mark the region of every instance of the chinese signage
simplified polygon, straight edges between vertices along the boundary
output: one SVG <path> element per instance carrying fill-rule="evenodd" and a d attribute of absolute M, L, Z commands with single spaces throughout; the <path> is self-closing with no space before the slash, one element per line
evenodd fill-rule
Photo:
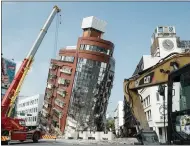
<path fill-rule="evenodd" d="M 2 77 L 1 79 L 2 83 L 2 90 L 3 88 L 7 89 L 13 80 L 15 75 L 16 65 L 16 63 L 10 60 L 3 58 L 2 59 L 1 65 L 2 67 L 1 71 Z M 1 95 L 4 96 L 5 92 L 3 89 Z"/>
<path fill-rule="evenodd" d="M 14 78 L 15 74 L 16 67 L 16 63 L 12 61 L 8 60 L 4 58 L 2 58 L 2 84 L 6 86 L 7 84 L 7 87 L 10 85 Z"/>

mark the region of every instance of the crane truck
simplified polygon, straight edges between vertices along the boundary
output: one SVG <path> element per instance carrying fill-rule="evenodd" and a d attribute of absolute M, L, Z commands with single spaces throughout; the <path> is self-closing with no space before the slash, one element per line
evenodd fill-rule
<path fill-rule="evenodd" d="M 56 6 L 55 5 L 52 11 L 44 25 L 39 34 L 37 38 L 29 52 L 25 59 L 23 61 L 17 73 L 16 74 L 14 79 L 10 85 L 2 100 L 1 107 L 1 142 L 3 144 L 7 144 L 12 140 L 26 141 L 27 140 L 33 140 L 33 142 L 37 142 L 41 138 L 44 133 L 40 128 L 38 128 L 34 130 L 29 130 L 25 124 L 25 120 L 23 119 L 15 118 L 11 116 L 11 113 L 15 105 L 15 101 L 18 95 L 23 82 L 29 70 L 34 59 L 36 53 L 41 43 L 47 32 L 47 31 L 51 24 L 54 18 L 61 10 Z M 5 139 L 3 137 L 9 137 Z"/>
<path fill-rule="evenodd" d="M 171 145 L 172 144 L 186 145 L 190 144 L 190 84 L 190 53 L 173 53 L 160 60 L 157 64 L 129 78 L 124 80 L 123 85 L 125 99 L 128 104 L 130 108 L 129 109 L 133 116 L 135 120 L 136 133 L 136 137 L 139 142 L 135 145 L 159 145 L 161 144 L 158 139 L 158 136 L 155 131 L 149 127 L 148 121 L 144 111 L 143 102 L 143 98 L 138 91 L 145 88 L 150 87 L 157 86 L 158 84 L 159 89 L 159 93 L 163 98 L 163 103 L 167 103 L 165 107 L 167 111 L 166 115 L 168 120 L 164 120 L 164 124 L 166 121 L 167 127 L 167 133 L 166 139 L 167 139 L 165 144 Z M 174 85 L 177 83 L 181 89 L 181 93 L 180 98 L 178 101 L 174 98 Z M 167 97 L 165 100 L 165 87 L 167 87 Z M 177 102 L 183 100 L 183 104 Z M 176 104 L 179 106 L 174 106 Z"/>

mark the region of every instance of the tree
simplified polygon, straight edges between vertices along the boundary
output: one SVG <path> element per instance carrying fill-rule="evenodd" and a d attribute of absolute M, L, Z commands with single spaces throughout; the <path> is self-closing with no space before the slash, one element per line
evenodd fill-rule
<path fill-rule="evenodd" d="M 115 131 L 115 128 L 114 119 L 107 119 L 106 128 L 108 131 Z"/>

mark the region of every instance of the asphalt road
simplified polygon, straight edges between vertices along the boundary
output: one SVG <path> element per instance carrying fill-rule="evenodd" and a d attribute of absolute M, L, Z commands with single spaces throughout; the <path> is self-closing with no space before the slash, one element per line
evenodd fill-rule
<path fill-rule="evenodd" d="M 58 140 L 54 141 L 56 140 L 41 140 L 37 143 L 34 143 L 31 141 L 20 142 L 18 141 L 11 142 L 10 145 L 17 146 L 18 145 L 23 146 L 27 145 L 28 146 L 32 145 L 30 146 L 37 145 L 53 145 L 68 146 L 73 146 L 73 144 L 71 143 L 66 143 L 62 141 Z"/>
<path fill-rule="evenodd" d="M 10 145 L 16 146 L 18 145 L 23 146 L 27 146 L 25 145 L 29 146 L 32 145 L 30 146 L 37 145 L 50 145 L 71 146 L 76 146 L 74 145 L 83 146 L 87 146 L 108 145 L 110 146 L 111 145 L 124 146 L 133 144 L 131 142 L 111 141 L 110 142 L 104 141 L 97 141 L 99 142 L 92 140 L 85 141 L 77 140 L 70 140 L 58 139 L 56 140 L 41 140 L 37 143 L 33 143 L 32 141 L 21 142 L 23 143 L 17 141 L 11 142 Z"/>

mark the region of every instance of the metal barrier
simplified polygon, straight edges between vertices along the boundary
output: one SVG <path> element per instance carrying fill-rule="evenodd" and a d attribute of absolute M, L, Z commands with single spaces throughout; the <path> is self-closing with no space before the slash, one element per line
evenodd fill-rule
<path fill-rule="evenodd" d="M 56 141 L 57 137 L 53 135 L 44 135 L 43 134 L 42 139 L 55 139 Z"/>
<path fill-rule="evenodd" d="M 9 136 L 1 136 L 1 141 L 9 141 L 9 139 L 10 141 Z"/>

